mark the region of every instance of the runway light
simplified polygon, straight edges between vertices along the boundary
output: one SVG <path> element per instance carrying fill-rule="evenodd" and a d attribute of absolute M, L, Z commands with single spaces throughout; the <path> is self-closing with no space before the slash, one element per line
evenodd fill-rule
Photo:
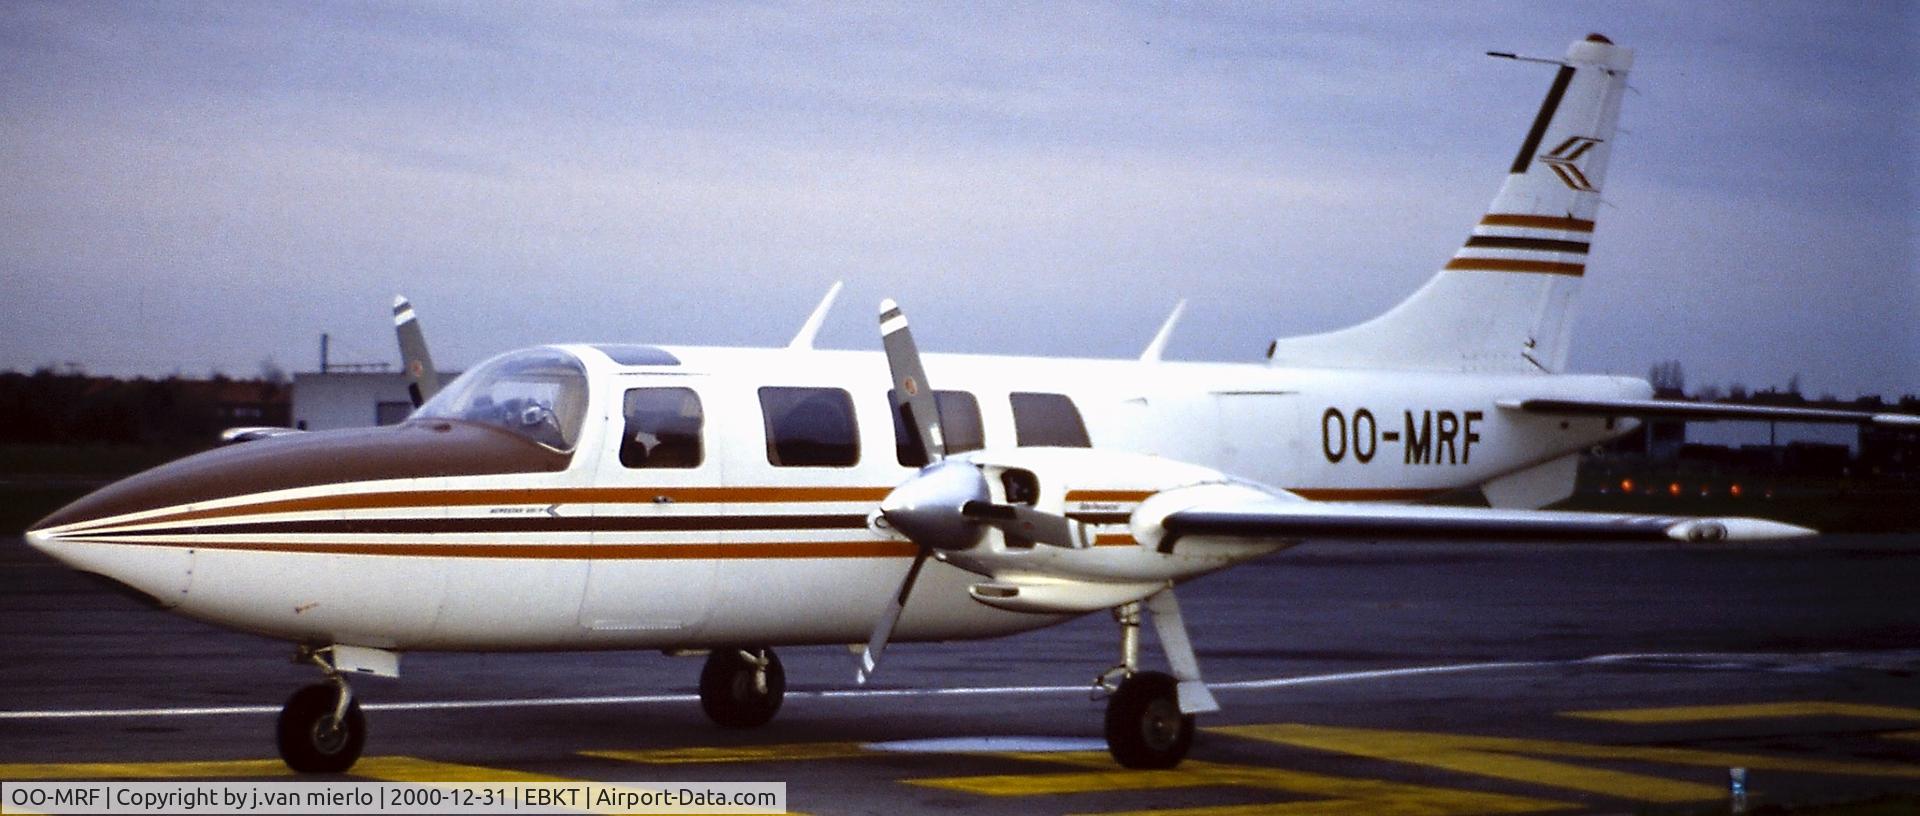
<path fill-rule="evenodd" d="M 1674 482 L 1669 484 L 1669 494 L 1676 497 L 1680 495 L 1682 489 L 1680 483 Z"/>
<path fill-rule="evenodd" d="M 1737 498 L 1741 496 L 1742 490 L 1741 486 L 1737 483 L 1733 484 L 1729 489 L 1730 495 Z"/>
<path fill-rule="evenodd" d="M 1628 493 L 1632 493 L 1634 489 L 1634 483 L 1632 479 L 1629 478 L 1621 480 L 1620 485 L 1622 492 Z"/>

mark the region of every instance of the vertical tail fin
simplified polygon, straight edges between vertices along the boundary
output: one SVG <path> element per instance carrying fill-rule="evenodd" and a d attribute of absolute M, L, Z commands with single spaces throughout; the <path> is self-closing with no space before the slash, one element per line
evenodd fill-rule
<path fill-rule="evenodd" d="M 1269 355 L 1275 365 L 1400 368 L 1457 371 L 1515 371 L 1558 372 L 1565 367 L 1573 302 L 1583 273 L 1632 54 L 1597 33 L 1571 45 L 1564 60 L 1529 60 L 1559 64 L 1558 72 L 1494 202 L 1461 247 L 1437 275 L 1405 301 L 1371 321 L 1331 333 L 1276 340 Z"/>

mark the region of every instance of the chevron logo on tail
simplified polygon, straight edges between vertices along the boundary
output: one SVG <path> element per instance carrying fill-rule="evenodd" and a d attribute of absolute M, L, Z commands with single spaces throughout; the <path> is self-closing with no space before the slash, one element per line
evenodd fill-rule
<path fill-rule="evenodd" d="M 1549 166 L 1571 190 L 1586 192 L 1593 192 L 1597 191 L 1577 164 L 1578 159 L 1602 140 L 1589 137 L 1576 136 L 1568 139 L 1553 150 L 1538 157 L 1541 162 Z"/>

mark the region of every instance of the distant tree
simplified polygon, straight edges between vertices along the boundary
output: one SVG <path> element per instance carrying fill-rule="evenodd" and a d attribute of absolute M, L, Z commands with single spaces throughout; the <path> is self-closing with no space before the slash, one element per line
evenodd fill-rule
<path fill-rule="evenodd" d="M 1685 377 L 1682 365 L 1678 360 L 1667 360 L 1653 364 L 1649 371 L 1648 380 L 1657 395 L 1667 397 L 1680 396 L 1684 394 L 1685 384 Z"/>
<path fill-rule="evenodd" d="M 1728 398 L 1732 400 L 1739 401 L 1745 400 L 1749 398 L 1749 392 L 1746 386 L 1738 381 L 1729 386 L 1728 391 Z"/>
<path fill-rule="evenodd" d="M 1708 385 L 1701 388 L 1698 394 L 1699 399 L 1706 401 L 1717 401 L 1724 395 L 1720 387 L 1716 385 Z"/>
<path fill-rule="evenodd" d="M 286 371 L 276 363 L 272 357 L 268 356 L 260 361 L 259 368 L 259 378 L 264 381 L 276 385 L 283 385 L 290 381 Z"/>
<path fill-rule="evenodd" d="M 1790 376 L 1786 386 L 1786 392 L 1797 396 L 1801 394 L 1801 375 L 1797 372 Z"/>

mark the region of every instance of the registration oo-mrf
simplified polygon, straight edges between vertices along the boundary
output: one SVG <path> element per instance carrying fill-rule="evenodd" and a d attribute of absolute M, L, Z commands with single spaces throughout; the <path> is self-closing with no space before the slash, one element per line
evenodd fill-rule
<path fill-rule="evenodd" d="M 1769 520 L 1615 516 L 1537 510 L 1570 494 L 1578 453 L 1651 415 L 1912 424 L 1912 417 L 1654 402 L 1641 379 L 1563 374 L 1574 298 L 1583 276 L 1631 53 L 1596 34 L 1572 45 L 1555 65 L 1551 86 L 1493 203 L 1438 275 L 1389 313 L 1341 332 L 1274 340 L 1263 363 L 1191 363 L 1160 360 L 1171 320 L 1137 361 L 918 354 L 900 308 L 881 304 L 882 353 L 812 348 L 829 296 L 785 349 L 585 344 L 542 347 L 499 355 L 440 388 L 417 321 L 404 301 L 396 309 L 402 352 L 423 405 L 399 427 L 274 435 L 188 457 L 108 486 L 56 512 L 27 533 L 31 545 L 174 613 L 291 642 L 325 679 L 292 694 L 277 721 L 280 753 L 295 771 L 344 772 L 359 757 L 367 730 L 349 675 L 396 675 L 404 651 L 644 650 L 707 655 L 698 686 L 704 711 L 721 726 L 755 727 L 776 715 L 786 680 L 773 646 L 852 645 L 861 683 L 872 677 L 888 642 L 995 638 L 1109 610 L 1119 623 L 1121 664 L 1099 675 L 1110 753 L 1125 767 L 1172 767 L 1187 753 L 1197 713 L 1215 711 L 1174 595 L 1180 582 L 1294 545 L 1332 540 L 1737 540 L 1810 533 Z M 1154 625 L 1171 674 L 1140 668 L 1139 628 Z M 1477 486 L 1491 507 L 1421 506 L 1424 497 Z"/>

